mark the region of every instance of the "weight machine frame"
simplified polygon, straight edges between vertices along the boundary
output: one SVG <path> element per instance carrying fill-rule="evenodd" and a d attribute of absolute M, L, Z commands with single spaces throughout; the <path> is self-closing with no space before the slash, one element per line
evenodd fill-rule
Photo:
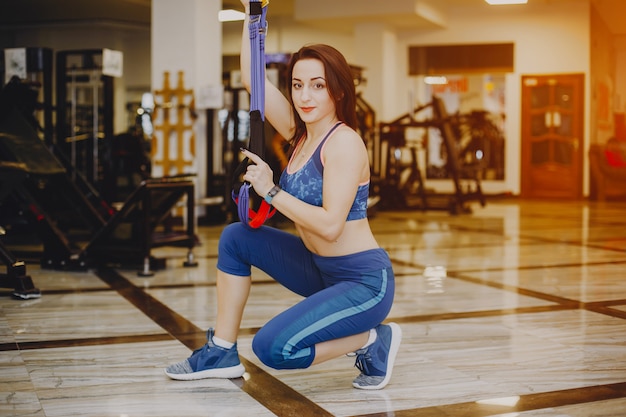
<path fill-rule="evenodd" d="M 12 189 L 0 197 L 10 199 L 34 228 L 43 244 L 41 266 L 45 268 L 82 270 L 103 265 L 140 267 L 139 275 L 146 276 L 152 275 L 152 269 L 165 265 L 151 256 L 151 249 L 160 246 L 186 246 L 189 250 L 184 266 L 195 266 L 192 249 L 196 245 L 194 183 L 189 175 L 144 180 L 117 212 L 107 207 L 106 202 L 85 194 L 71 179 L 66 169 L 37 136 L 35 131 L 14 108 L 3 120 L 0 127 L 0 160 L 19 164 L 22 174 L 17 182 L 12 178 Z M 174 228 L 170 213 L 178 203 L 186 198 L 186 224 L 184 230 Z"/>
<path fill-rule="evenodd" d="M 442 100 L 433 94 L 431 102 L 416 108 L 412 113 L 408 113 L 388 123 L 379 123 L 379 138 L 385 164 L 379 171 L 380 178 L 376 182 L 376 190 L 381 196 L 381 206 L 388 208 L 431 210 L 447 210 L 452 214 L 471 213 L 468 202 L 477 201 L 483 206 L 487 203 L 482 192 L 480 173 L 476 167 L 466 167 L 461 165 L 454 130 L 454 118 L 449 116 Z M 422 172 L 419 168 L 416 148 L 407 146 L 406 131 L 410 128 L 439 128 L 447 156 L 446 166 L 454 186 L 454 192 L 450 194 L 437 193 L 427 190 Z M 410 153 L 410 163 L 404 166 L 394 154 L 397 149 L 408 149 Z M 415 115 L 429 108 L 432 110 L 432 119 L 417 120 Z M 474 184 L 464 190 L 461 174 Z M 409 178 L 402 178 L 404 169 L 410 169 Z"/>

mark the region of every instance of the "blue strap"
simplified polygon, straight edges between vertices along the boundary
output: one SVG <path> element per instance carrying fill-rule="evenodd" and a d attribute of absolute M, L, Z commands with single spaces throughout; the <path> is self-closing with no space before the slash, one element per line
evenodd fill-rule
<path fill-rule="evenodd" d="M 250 134 L 249 149 L 262 158 L 264 157 L 264 133 L 265 75 L 266 62 L 265 57 L 265 38 L 267 31 L 266 15 L 267 11 L 267 0 L 250 0 L 250 12 L 249 29 L 251 60 Z M 233 198 L 236 202 L 238 207 L 238 215 L 241 222 L 249 227 L 258 228 L 270 217 L 276 212 L 263 199 L 257 213 L 250 208 L 250 186 L 249 182 L 244 182 L 236 196 L 233 191 Z"/>
<path fill-rule="evenodd" d="M 260 111 L 261 119 L 264 120 L 265 82 L 265 70 L 266 66 L 265 53 L 265 38 L 267 31 L 267 23 L 266 19 L 267 7 L 260 7 L 260 14 L 250 14 L 249 28 L 249 32 L 251 51 L 251 89 L 250 110 L 251 112 L 256 110 Z M 251 10 L 259 8 L 261 1 L 250 0 Z"/>

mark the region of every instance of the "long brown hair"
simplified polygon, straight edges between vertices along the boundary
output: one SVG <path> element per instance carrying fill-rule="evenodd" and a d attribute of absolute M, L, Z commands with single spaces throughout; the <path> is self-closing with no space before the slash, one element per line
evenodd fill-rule
<path fill-rule="evenodd" d="M 325 72 L 325 77 L 329 94 L 335 105 L 338 119 L 353 129 L 357 130 L 356 101 L 356 95 L 355 86 L 351 69 L 344 56 L 337 50 L 331 46 L 323 44 L 315 44 L 302 47 L 299 51 L 292 55 L 288 68 L 287 75 L 287 79 L 290 87 L 288 89 L 288 96 L 291 102 L 296 126 L 294 134 L 291 141 L 292 147 L 301 139 L 305 136 L 306 130 L 305 124 L 298 114 L 293 103 L 291 84 L 293 75 L 293 69 L 296 62 L 303 59 L 316 59 L 322 62 Z"/>

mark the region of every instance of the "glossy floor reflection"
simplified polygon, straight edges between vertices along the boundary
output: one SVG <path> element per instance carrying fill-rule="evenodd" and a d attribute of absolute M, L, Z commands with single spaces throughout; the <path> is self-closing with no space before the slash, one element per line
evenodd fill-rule
<path fill-rule="evenodd" d="M 44 295 L 39 299 L 17 301 L 4 292 L 0 298 L 0 416 L 278 416 L 589 417 L 625 416 L 626 411 L 626 203 L 585 203 L 533 202 L 513 200 L 492 201 L 468 215 L 451 216 L 445 212 L 379 212 L 371 219 L 372 227 L 381 245 L 388 251 L 394 263 L 397 280 L 396 300 L 389 318 L 402 326 L 404 337 L 390 386 L 381 391 L 370 392 L 353 389 L 350 383 L 357 373 L 352 358 L 342 357 L 308 370 L 276 371 L 263 366 L 250 350 L 252 336 L 265 321 L 300 299 L 257 272 L 239 338 L 240 355 L 248 373 L 239 380 L 170 381 L 161 368 L 189 355 L 191 349 L 204 343 L 205 329 L 214 324 L 216 243 L 222 226 L 199 227 L 200 246 L 195 251 L 198 267 L 184 268 L 185 250 L 163 247 L 154 253 L 167 259 L 167 268 L 148 278 L 138 277 L 136 271 L 104 269 L 85 272 L 49 271 L 28 264 L 28 272 Z"/>

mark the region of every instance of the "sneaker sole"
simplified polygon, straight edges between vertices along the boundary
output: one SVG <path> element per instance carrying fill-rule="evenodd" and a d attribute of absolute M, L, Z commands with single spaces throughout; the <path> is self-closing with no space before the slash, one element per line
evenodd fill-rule
<path fill-rule="evenodd" d="M 212 378 L 231 379 L 242 377 L 245 372 L 245 367 L 241 364 L 235 366 L 224 368 L 211 369 L 207 370 L 183 374 L 178 374 L 170 373 L 165 370 L 165 374 L 172 379 L 177 380 L 186 380 L 186 381 Z"/>
<path fill-rule="evenodd" d="M 392 334 L 390 347 L 389 352 L 385 377 L 378 385 L 361 386 L 355 383 L 352 384 L 356 388 L 366 390 L 379 390 L 385 387 L 389 382 L 391 378 L 396 356 L 400 346 L 402 338 L 402 331 L 399 325 L 395 323 L 388 323 L 388 325 L 391 329 Z"/>

